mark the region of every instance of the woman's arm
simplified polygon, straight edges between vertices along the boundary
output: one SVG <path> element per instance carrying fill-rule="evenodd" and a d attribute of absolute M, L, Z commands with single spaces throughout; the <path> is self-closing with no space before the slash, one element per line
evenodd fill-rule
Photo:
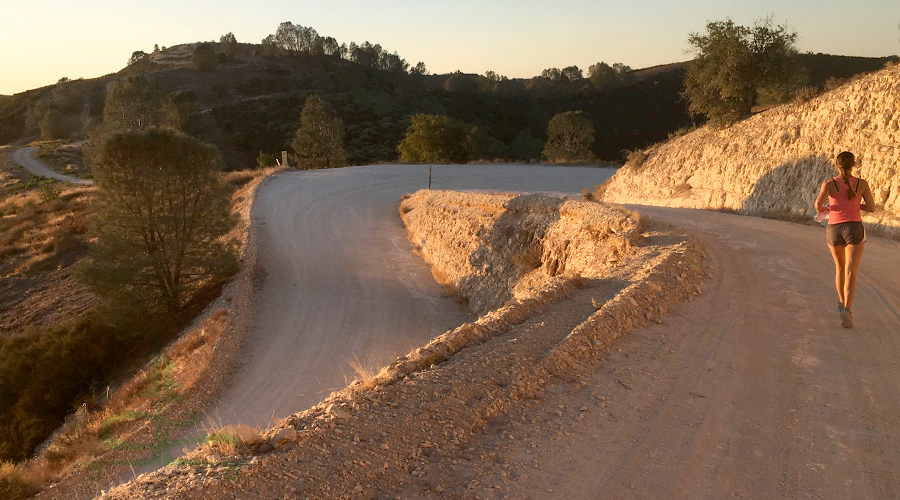
<path fill-rule="evenodd" d="M 818 195 L 814 203 L 814 207 L 817 213 L 822 211 L 826 208 L 825 203 L 827 200 L 829 193 L 829 181 L 827 180 L 822 183 L 822 184 Z"/>
<path fill-rule="evenodd" d="M 863 180 L 860 180 L 862 195 L 863 203 L 861 206 L 861 210 L 867 212 L 875 212 L 875 204 L 873 199 L 872 194 L 867 182 Z"/>

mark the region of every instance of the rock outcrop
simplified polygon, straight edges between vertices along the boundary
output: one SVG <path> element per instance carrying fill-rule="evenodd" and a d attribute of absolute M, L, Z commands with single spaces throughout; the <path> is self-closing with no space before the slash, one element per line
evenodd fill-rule
<path fill-rule="evenodd" d="M 814 215 L 812 205 L 822 181 L 837 174 L 832 161 L 841 150 L 856 154 L 860 175 L 869 182 L 878 210 L 872 214 L 864 214 L 864 223 L 879 234 L 900 235 L 900 177 L 896 174 L 900 161 L 900 64 L 875 73 L 861 77 L 839 88 L 800 104 L 789 104 L 763 112 L 723 130 L 705 127 L 649 149 L 627 164 L 601 189 L 602 199 L 611 202 L 708 209 L 732 210 L 744 214 L 788 218 Z"/>

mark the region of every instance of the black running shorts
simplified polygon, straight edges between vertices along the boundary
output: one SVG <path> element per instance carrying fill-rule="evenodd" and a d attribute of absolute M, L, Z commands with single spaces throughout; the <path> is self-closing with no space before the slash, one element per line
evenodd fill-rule
<path fill-rule="evenodd" d="M 854 245 L 866 242 L 865 230 L 862 222 L 855 221 L 841 223 L 828 225 L 826 231 L 826 240 L 829 246 L 833 246 Z"/>

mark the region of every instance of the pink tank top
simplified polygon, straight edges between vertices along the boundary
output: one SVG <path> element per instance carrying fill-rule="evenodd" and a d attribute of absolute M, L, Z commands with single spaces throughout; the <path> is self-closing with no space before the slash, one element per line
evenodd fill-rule
<path fill-rule="evenodd" d="M 853 190 L 858 194 L 851 200 L 847 199 L 848 187 L 840 176 L 832 179 L 837 188 L 837 192 L 836 196 L 828 196 L 830 212 L 828 222 L 830 224 L 837 224 L 845 222 L 861 221 L 861 205 L 862 197 L 858 191 L 859 183 L 859 179 L 855 177 L 851 177 L 850 182 L 855 185 Z"/>

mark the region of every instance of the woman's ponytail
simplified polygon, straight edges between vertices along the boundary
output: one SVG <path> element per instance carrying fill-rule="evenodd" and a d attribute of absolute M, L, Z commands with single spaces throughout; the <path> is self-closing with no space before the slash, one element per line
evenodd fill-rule
<path fill-rule="evenodd" d="M 846 151 L 841 153 L 837 157 L 837 163 L 840 170 L 842 179 L 848 188 L 848 200 L 853 200 L 857 194 L 851 186 L 850 182 L 851 178 L 851 172 L 852 168 L 855 164 L 855 156 L 851 153 Z"/>

